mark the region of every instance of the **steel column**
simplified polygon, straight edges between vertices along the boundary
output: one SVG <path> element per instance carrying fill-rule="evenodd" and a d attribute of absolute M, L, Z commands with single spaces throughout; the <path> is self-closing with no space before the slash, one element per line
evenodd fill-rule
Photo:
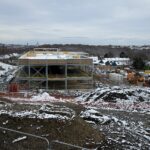
<path fill-rule="evenodd" d="M 46 62 L 46 72 L 45 70 L 46 74 L 46 90 L 48 90 L 48 64 Z"/>
<path fill-rule="evenodd" d="M 68 81 L 67 76 L 67 67 L 68 69 L 67 64 L 66 62 L 65 67 L 65 90 L 67 90 L 67 83 L 68 85 L 67 79 Z"/>

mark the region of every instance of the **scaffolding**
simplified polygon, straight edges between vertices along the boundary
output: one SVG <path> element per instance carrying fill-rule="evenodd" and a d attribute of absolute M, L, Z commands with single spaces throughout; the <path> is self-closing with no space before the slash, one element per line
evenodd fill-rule
<path fill-rule="evenodd" d="M 22 88 L 21 87 L 25 87 L 29 89 L 40 89 L 53 90 L 57 90 L 66 89 L 64 90 L 73 89 L 91 89 L 93 86 L 93 59 L 89 58 L 87 53 L 81 52 L 75 52 L 61 51 L 59 50 L 55 51 L 51 51 L 48 49 L 44 48 L 43 50 L 39 49 L 35 49 L 26 53 L 19 58 L 18 63 L 20 69 L 16 77 L 16 81 L 20 84 L 20 90 Z"/>

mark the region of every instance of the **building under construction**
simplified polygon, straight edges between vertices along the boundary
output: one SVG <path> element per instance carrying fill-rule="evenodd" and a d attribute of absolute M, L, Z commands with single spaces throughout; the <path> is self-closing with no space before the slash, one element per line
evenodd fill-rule
<path fill-rule="evenodd" d="M 58 49 L 41 48 L 37 48 L 33 50 L 26 53 L 19 58 L 18 63 L 18 64 L 20 68 L 18 73 L 16 77 L 16 80 L 19 85 L 20 89 L 24 90 L 40 89 L 53 90 L 58 89 L 56 90 L 63 89 L 87 89 L 92 88 L 93 84 L 93 60 L 89 58 L 88 54 L 83 52 L 75 52 L 61 51 Z"/>

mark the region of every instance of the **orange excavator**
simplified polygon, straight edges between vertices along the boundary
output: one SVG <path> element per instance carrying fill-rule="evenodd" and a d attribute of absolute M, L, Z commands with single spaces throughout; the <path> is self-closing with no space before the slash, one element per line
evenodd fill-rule
<path fill-rule="evenodd" d="M 138 73 L 132 72 L 128 72 L 127 79 L 130 84 L 132 84 L 136 85 L 143 84 L 145 81 L 144 77 Z"/>

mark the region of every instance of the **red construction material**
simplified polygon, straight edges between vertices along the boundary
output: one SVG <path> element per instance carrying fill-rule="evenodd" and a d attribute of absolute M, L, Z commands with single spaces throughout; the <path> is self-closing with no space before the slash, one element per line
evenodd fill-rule
<path fill-rule="evenodd" d="M 11 83 L 8 88 L 9 92 L 18 92 L 19 90 L 19 85 L 16 83 Z"/>

